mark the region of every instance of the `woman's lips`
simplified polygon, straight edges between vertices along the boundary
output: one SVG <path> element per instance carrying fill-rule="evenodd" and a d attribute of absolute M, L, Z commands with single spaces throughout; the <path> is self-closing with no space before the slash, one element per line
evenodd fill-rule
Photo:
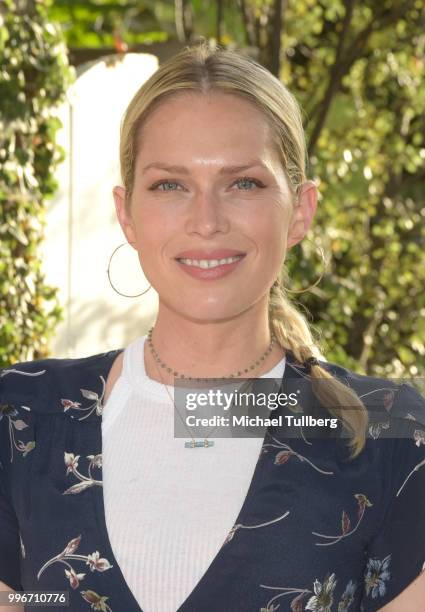
<path fill-rule="evenodd" d="M 233 249 L 227 248 L 223 248 L 209 249 L 203 248 L 205 249 L 192 249 L 186 250 L 175 255 L 175 259 L 179 259 L 183 258 L 188 259 L 194 259 L 199 260 L 206 259 L 210 260 L 215 259 L 221 259 L 241 255 L 245 255 L 244 252 Z"/>
<path fill-rule="evenodd" d="M 189 275 L 195 278 L 203 280 L 213 280 L 224 277 L 232 272 L 241 262 L 245 258 L 245 254 L 233 262 L 221 264 L 211 268 L 202 268 L 197 266 L 184 263 L 176 259 L 176 261 L 180 268 Z"/>

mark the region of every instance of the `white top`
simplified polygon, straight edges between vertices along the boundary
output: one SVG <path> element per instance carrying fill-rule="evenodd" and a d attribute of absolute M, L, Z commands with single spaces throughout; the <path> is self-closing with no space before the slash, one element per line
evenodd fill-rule
<path fill-rule="evenodd" d="M 144 367 L 144 336 L 135 340 L 125 349 L 121 376 L 117 380 L 104 408 L 102 420 L 103 488 L 106 522 L 112 550 L 127 583 L 143 612 L 175 612 L 193 591 L 217 554 L 240 511 L 248 491 L 264 438 L 207 438 L 215 442 L 213 447 L 190 449 L 184 447 L 186 439 L 174 437 L 174 407 L 164 385 L 148 377 Z M 285 366 L 285 358 L 262 377 L 282 378 Z M 174 387 L 168 386 L 172 398 Z"/>

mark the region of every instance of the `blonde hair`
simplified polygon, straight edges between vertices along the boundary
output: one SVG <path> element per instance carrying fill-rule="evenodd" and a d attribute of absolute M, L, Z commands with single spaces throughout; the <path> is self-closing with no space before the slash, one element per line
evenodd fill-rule
<path fill-rule="evenodd" d="M 269 124 L 272 142 L 278 153 L 292 191 L 295 196 L 306 177 L 306 149 L 300 109 L 294 97 L 274 75 L 254 60 L 234 51 L 224 49 L 219 46 L 211 47 L 203 40 L 196 45 L 188 46 L 163 64 L 139 89 L 128 106 L 121 125 L 120 155 L 121 175 L 128 205 L 134 186 L 135 165 L 141 129 L 151 113 L 170 97 L 179 93 L 196 92 L 204 94 L 219 92 L 232 94 L 249 101 L 259 109 Z M 313 393 L 330 414 L 340 419 L 342 425 L 348 433 L 350 453 L 349 460 L 357 457 L 365 446 L 365 436 L 368 420 L 367 410 L 355 391 L 335 378 L 326 370 L 319 365 L 312 365 L 310 374 Z M 291 351 L 300 365 L 309 357 L 323 358 L 318 342 L 314 338 L 305 317 L 288 298 L 283 285 L 288 279 L 286 268 L 283 264 L 279 280 L 271 287 L 269 297 L 269 323 L 280 345 Z"/>

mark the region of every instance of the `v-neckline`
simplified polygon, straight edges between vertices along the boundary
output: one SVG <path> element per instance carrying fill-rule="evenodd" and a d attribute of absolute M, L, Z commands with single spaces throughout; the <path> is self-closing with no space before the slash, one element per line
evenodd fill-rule
<path fill-rule="evenodd" d="M 96 488 L 95 502 L 98 520 L 100 520 L 100 527 L 101 535 L 109 551 L 109 556 L 112 565 L 121 577 L 123 587 L 136 608 L 130 612 L 145 612 L 134 596 L 127 582 L 115 556 L 109 536 L 106 520 L 103 486 Z M 244 523 L 250 511 L 264 473 L 266 462 L 261 460 L 263 445 L 271 427 L 267 427 L 262 442 L 248 489 L 234 524 Z M 175 612 L 190 612 L 192 608 L 190 606 L 192 601 L 203 587 L 223 557 L 229 550 L 223 542 L 202 576 L 187 597 Z M 292 366 L 295 360 L 291 351 L 285 350 L 285 367 L 279 389 L 281 393 L 284 384 L 287 379 L 300 377 L 300 372 Z M 126 349 L 117 349 L 107 352 L 107 364 L 102 359 L 102 374 L 106 382 L 115 358 Z M 102 410 L 96 431 L 98 437 L 97 445 L 100 449 L 99 454 L 103 453 L 102 421 L 104 404 L 102 398 L 101 402 Z M 289 369 L 292 373 L 290 376 Z"/>

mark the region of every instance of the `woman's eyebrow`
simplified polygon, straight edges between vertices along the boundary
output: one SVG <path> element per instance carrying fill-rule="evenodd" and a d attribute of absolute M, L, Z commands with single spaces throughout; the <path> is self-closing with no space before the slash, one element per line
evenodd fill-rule
<path fill-rule="evenodd" d="M 219 169 L 218 174 L 223 175 L 231 174 L 249 169 L 255 167 L 261 167 L 269 171 L 269 168 L 260 160 L 253 160 L 245 165 L 239 165 L 225 166 Z M 154 168 L 163 170 L 167 172 L 173 173 L 188 174 L 190 173 L 189 169 L 184 166 L 176 165 L 169 165 L 164 163 L 158 162 L 152 162 L 142 168 L 142 173 L 146 173 L 150 169 Z"/>

